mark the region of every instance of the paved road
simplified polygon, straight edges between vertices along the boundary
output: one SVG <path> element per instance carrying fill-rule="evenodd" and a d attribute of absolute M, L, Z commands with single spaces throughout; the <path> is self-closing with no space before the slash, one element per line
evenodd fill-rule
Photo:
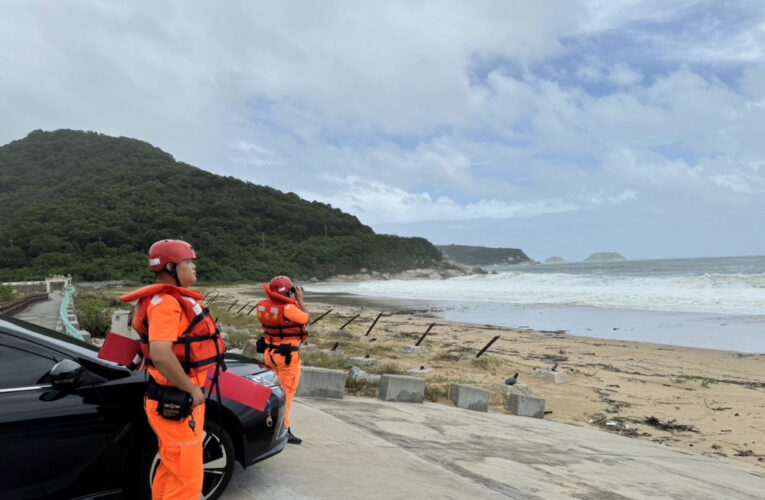
<path fill-rule="evenodd" d="M 478 413 L 432 403 L 416 404 L 382 402 L 374 399 L 348 397 L 343 400 L 317 399 L 297 399 L 293 408 L 293 431 L 305 440 L 301 446 L 289 445 L 284 452 L 243 472 L 239 466 L 223 498 L 227 500 L 278 499 L 294 500 L 313 499 L 550 499 L 765 499 L 765 474 L 744 465 L 678 451 L 663 446 L 590 429 L 541 420 L 494 413 Z"/>
<path fill-rule="evenodd" d="M 49 294 L 49 301 L 35 303 L 14 317 L 55 331 L 60 321 L 59 311 L 64 295 L 62 291 L 54 291 Z"/>

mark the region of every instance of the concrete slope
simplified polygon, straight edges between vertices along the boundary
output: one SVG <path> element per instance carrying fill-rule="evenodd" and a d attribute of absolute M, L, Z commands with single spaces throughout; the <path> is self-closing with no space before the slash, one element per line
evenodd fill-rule
<path fill-rule="evenodd" d="M 598 431 L 541 420 L 494 413 L 479 413 L 431 403 L 415 404 L 382 402 L 374 399 L 348 397 L 343 400 L 315 399 L 297 399 L 293 408 L 293 432 L 305 440 L 301 446 L 289 445 L 284 452 L 245 471 L 238 470 L 223 498 L 230 500 L 257 499 L 493 499 L 503 498 L 534 499 L 765 499 L 765 477 L 755 470 L 723 460 L 686 453 L 655 444 Z"/>

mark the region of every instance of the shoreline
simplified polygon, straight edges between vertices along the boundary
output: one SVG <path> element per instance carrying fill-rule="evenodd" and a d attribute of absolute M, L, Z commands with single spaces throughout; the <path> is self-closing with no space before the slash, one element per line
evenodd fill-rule
<path fill-rule="evenodd" d="M 362 307 L 376 307 L 388 311 L 418 311 L 425 316 L 458 323 L 487 324 L 502 328 L 549 332 L 563 332 L 575 336 L 606 340 L 642 342 L 678 347 L 699 348 L 753 354 L 765 354 L 765 338 L 758 327 L 765 324 L 765 316 L 672 311 L 658 311 L 620 308 L 600 308 L 592 306 L 575 306 L 552 304 L 470 303 L 470 308 L 458 301 L 428 300 L 410 300 L 385 297 L 373 297 L 342 292 L 327 292 L 306 290 L 306 299 L 335 304 Z M 475 317 L 481 314 L 487 318 L 487 322 L 475 321 Z"/>
<path fill-rule="evenodd" d="M 437 402 L 449 405 L 448 388 L 453 383 L 463 383 L 490 390 L 490 411 L 509 413 L 504 407 L 505 380 L 518 371 L 518 384 L 525 385 L 538 397 L 545 399 L 548 420 L 580 426 L 592 427 L 666 445 L 692 453 L 723 458 L 752 466 L 757 474 L 765 474 L 765 364 L 765 354 L 759 354 L 580 336 L 568 334 L 444 320 L 426 316 L 423 308 L 389 311 L 380 318 L 370 335 L 374 342 L 360 342 L 384 304 L 355 296 L 351 304 L 306 292 L 306 303 L 313 318 L 317 318 L 328 310 L 333 311 L 310 328 L 309 342 L 321 348 L 332 348 L 336 342 L 346 357 L 369 355 L 381 364 L 392 363 L 405 371 L 422 367 L 434 369 L 425 376 L 427 385 L 442 395 Z M 543 382 L 532 375 L 534 368 L 549 368 L 557 364 L 557 370 L 568 373 L 569 382 L 561 384 Z M 225 300 L 253 300 L 259 291 L 250 285 L 218 289 Z M 427 354 L 408 354 L 402 348 L 413 345 L 429 326 L 436 323 L 421 345 L 427 347 Z M 501 338 L 477 361 L 470 358 L 497 334 Z M 346 326 L 347 338 L 329 335 L 357 313 L 358 318 Z"/>

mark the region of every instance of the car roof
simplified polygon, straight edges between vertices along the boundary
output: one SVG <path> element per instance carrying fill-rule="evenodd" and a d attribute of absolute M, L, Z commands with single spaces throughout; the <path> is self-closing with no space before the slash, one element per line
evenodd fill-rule
<path fill-rule="evenodd" d="M 12 317 L 0 315 L 0 331 L 37 342 L 55 350 L 64 351 L 70 355 L 91 360 L 101 365 L 107 366 L 113 369 L 126 370 L 132 373 L 141 373 L 97 357 L 100 348 L 71 336 L 52 330 Z M 227 364 L 238 365 L 248 365 L 259 366 L 253 359 L 237 354 L 227 352 L 225 356 Z M 260 366 L 263 371 L 269 368 Z"/>
<path fill-rule="evenodd" d="M 93 359 L 97 358 L 98 348 L 86 342 L 65 334 L 36 325 L 16 318 L 0 315 L 0 327 L 4 333 L 27 338 L 44 344 L 55 349 L 63 349 L 75 355 Z"/>

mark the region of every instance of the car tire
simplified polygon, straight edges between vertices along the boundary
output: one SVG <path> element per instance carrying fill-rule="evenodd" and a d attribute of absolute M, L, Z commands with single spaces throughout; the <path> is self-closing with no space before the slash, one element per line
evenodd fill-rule
<path fill-rule="evenodd" d="M 232 476 L 236 459 L 232 440 L 228 434 L 217 422 L 209 421 L 205 423 L 205 430 L 203 444 L 203 454 L 204 476 L 202 500 L 216 500 L 225 490 Z M 161 462 L 157 448 L 156 439 L 153 435 L 147 444 L 147 451 L 144 455 L 139 471 L 141 485 L 140 489 L 142 493 L 141 498 L 151 498 L 151 485 Z"/>
<path fill-rule="evenodd" d="M 233 443 L 228 433 L 216 422 L 211 420 L 205 424 L 205 432 L 203 456 L 204 468 L 203 500 L 216 500 L 225 490 L 232 477 L 236 460 Z"/>

